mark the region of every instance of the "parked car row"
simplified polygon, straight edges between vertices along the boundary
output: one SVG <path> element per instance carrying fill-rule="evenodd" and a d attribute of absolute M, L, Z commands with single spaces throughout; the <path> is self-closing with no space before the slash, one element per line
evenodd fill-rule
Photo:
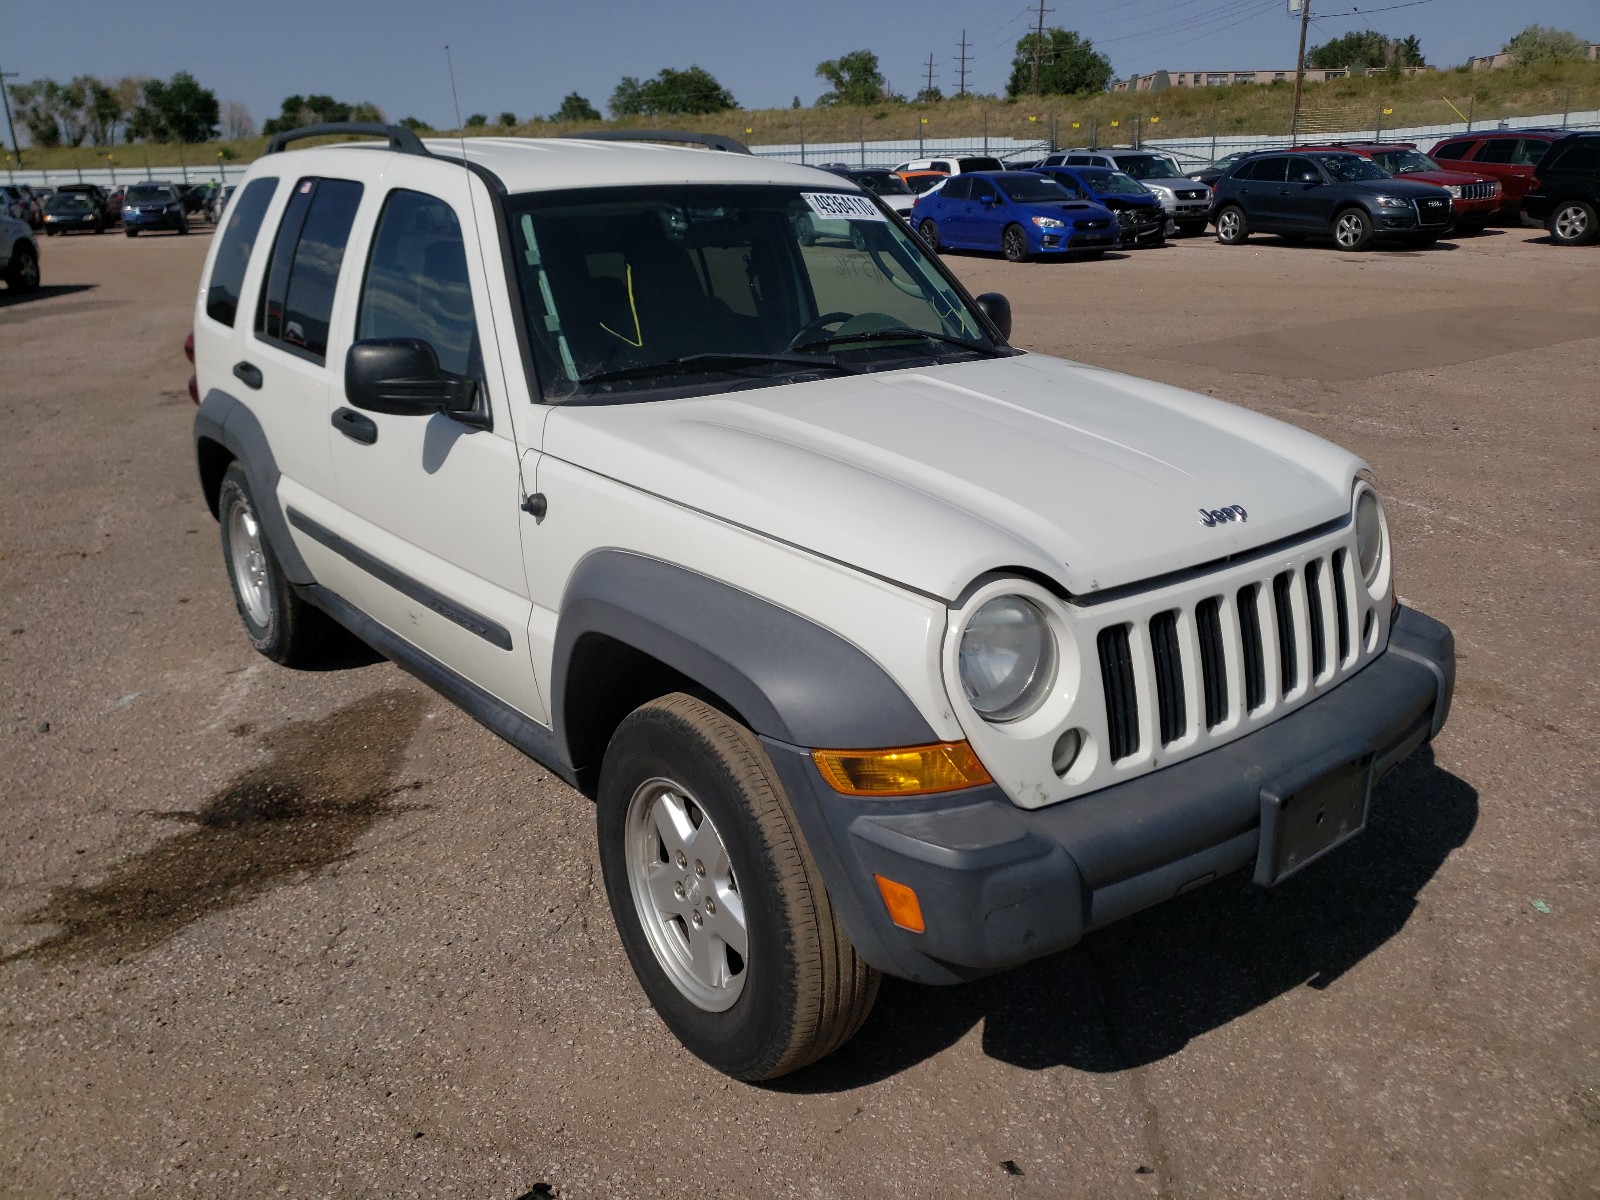
<path fill-rule="evenodd" d="M 1238 244 L 1255 232 L 1267 232 L 1294 239 L 1330 235 L 1338 248 L 1354 251 L 1389 240 L 1424 246 L 1448 232 L 1476 233 L 1494 217 L 1522 214 L 1544 225 L 1557 244 L 1583 244 L 1600 239 L 1600 132 L 1565 134 L 1542 131 L 1495 131 L 1444 139 L 1426 156 L 1410 143 L 1343 143 L 1235 153 L 1190 176 L 1198 183 L 1210 180 L 1214 190 L 1209 217 L 1224 244 Z"/>
<path fill-rule="evenodd" d="M 0 215 L 25 222 L 30 228 L 50 236 L 71 231 L 100 233 L 120 223 L 131 237 L 146 228 L 165 228 L 186 233 L 188 217 L 217 222 L 233 189 L 215 182 L 184 184 L 149 180 L 110 189 L 91 183 L 69 183 L 51 187 L 23 184 L 0 184 Z M 130 190 L 140 198 L 138 219 L 131 223 L 124 220 L 124 202 Z M 157 214 L 157 220 L 146 217 L 145 209 Z M 181 223 L 174 218 L 179 210 L 184 218 Z"/>

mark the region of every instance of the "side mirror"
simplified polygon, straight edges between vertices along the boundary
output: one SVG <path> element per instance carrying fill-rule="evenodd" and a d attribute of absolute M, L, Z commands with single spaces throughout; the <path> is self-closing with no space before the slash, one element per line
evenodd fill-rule
<path fill-rule="evenodd" d="M 345 362 L 345 395 L 351 406 L 368 411 L 403 416 L 425 416 L 440 412 L 473 426 L 487 426 L 487 419 L 475 410 L 476 381 L 441 370 L 433 346 L 417 338 L 383 338 L 358 341 L 350 346 Z"/>
<path fill-rule="evenodd" d="M 1004 339 L 1009 340 L 1012 328 L 1012 313 L 1010 303 L 1004 295 L 996 292 L 981 293 L 975 300 L 977 306 L 998 330 Z"/>

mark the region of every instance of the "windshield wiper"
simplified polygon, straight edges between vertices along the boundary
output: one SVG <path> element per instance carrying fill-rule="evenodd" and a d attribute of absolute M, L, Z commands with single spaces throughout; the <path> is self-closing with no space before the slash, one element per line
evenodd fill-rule
<path fill-rule="evenodd" d="M 907 327 L 891 327 L 846 334 L 838 333 L 796 346 L 795 350 L 804 350 L 809 347 L 824 347 L 855 342 L 925 340 L 946 344 L 991 357 L 1000 356 L 1004 351 L 950 335 Z"/>
<path fill-rule="evenodd" d="M 655 363 L 600 372 L 578 379 L 580 385 L 690 374 L 719 369 L 772 364 L 789 365 L 806 369 L 828 368 L 843 373 L 859 373 L 859 369 L 839 362 L 837 357 L 807 354 L 711 353 L 697 353 Z"/>

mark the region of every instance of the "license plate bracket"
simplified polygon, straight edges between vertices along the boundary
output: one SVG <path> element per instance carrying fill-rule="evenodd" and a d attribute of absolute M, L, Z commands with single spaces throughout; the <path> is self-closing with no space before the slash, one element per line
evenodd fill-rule
<path fill-rule="evenodd" d="M 1344 748 L 1318 757 L 1260 790 L 1260 839 L 1253 882 L 1265 886 L 1276 886 L 1365 829 L 1371 793 L 1374 752 L 1370 746 Z"/>

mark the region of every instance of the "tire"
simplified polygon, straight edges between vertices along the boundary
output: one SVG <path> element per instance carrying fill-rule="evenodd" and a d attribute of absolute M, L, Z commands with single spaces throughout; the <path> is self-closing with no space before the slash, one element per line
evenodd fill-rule
<path fill-rule="evenodd" d="M 1361 208 L 1351 207 L 1336 213 L 1332 226 L 1332 234 L 1336 248 L 1345 252 L 1359 252 L 1370 248 L 1374 238 L 1373 224 L 1369 215 Z"/>
<path fill-rule="evenodd" d="M 1001 240 L 1001 251 L 1009 262 L 1026 262 L 1030 257 L 1026 234 L 1020 225 L 1010 224 L 1003 230 Z"/>
<path fill-rule="evenodd" d="M 1553 207 L 1546 223 L 1546 228 L 1553 241 L 1563 245 L 1583 245 L 1591 243 L 1600 237 L 1600 217 L 1594 204 L 1580 199 L 1571 199 L 1560 202 Z"/>
<path fill-rule="evenodd" d="M 24 243 L 15 246 L 7 268 L 5 277 L 9 290 L 20 294 L 34 292 L 39 289 L 41 280 L 38 256 L 31 244 Z"/>
<path fill-rule="evenodd" d="M 940 236 L 936 222 L 931 218 L 925 218 L 918 224 L 918 233 L 925 245 L 930 251 L 938 252 L 940 248 Z"/>
<path fill-rule="evenodd" d="M 1225 245 L 1238 245 L 1243 243 L 1249 238 L 1249 230 L 1244 211 L 1237 205 L 1230 204 L 1222 207 L 1218 212 L 1216 220 L 1216 237 L 1218 242 Z"/>
<path fill-rule="evenodd" d="M 599 852 L 610 908 L 633 969 L 657 1013 L 687 1049 L 715 1068 L 738 1079 L 761 1082 L 783 1075 L 834 1052 L 859 1030 L 875 1001 L 880 976 L 858 957 L 839 922 L 781 784 L 764 750 L 749 729 L 698 699 L 678 692 L 638 708 L 619 725 L 606 751 L 600 775 L 597 809 Z"/>
<path fill-rule="evenodd" d="M 333 628 L 332 621 L 295 594 L 275 554 L 258 515 L 247 476 L 236 461 L 226 469 L 219 492 L 218 509 L 223 557 L 237 608 L 252 645 L 267 658 L 286 666 L 310 666 L 325 658 Z"/>
<path fill-rule="evenodd" d="M 180 219 L 177 228 L 177 232 L 181 235 L 187 235 L 189 232 L 189 224 L 186 216 Z"/>
<path fill-rule="evenodd" d="M 132 228 L 125 228 L 125 235 L 130 238 L 137 237 L 139 230 Z"/>

